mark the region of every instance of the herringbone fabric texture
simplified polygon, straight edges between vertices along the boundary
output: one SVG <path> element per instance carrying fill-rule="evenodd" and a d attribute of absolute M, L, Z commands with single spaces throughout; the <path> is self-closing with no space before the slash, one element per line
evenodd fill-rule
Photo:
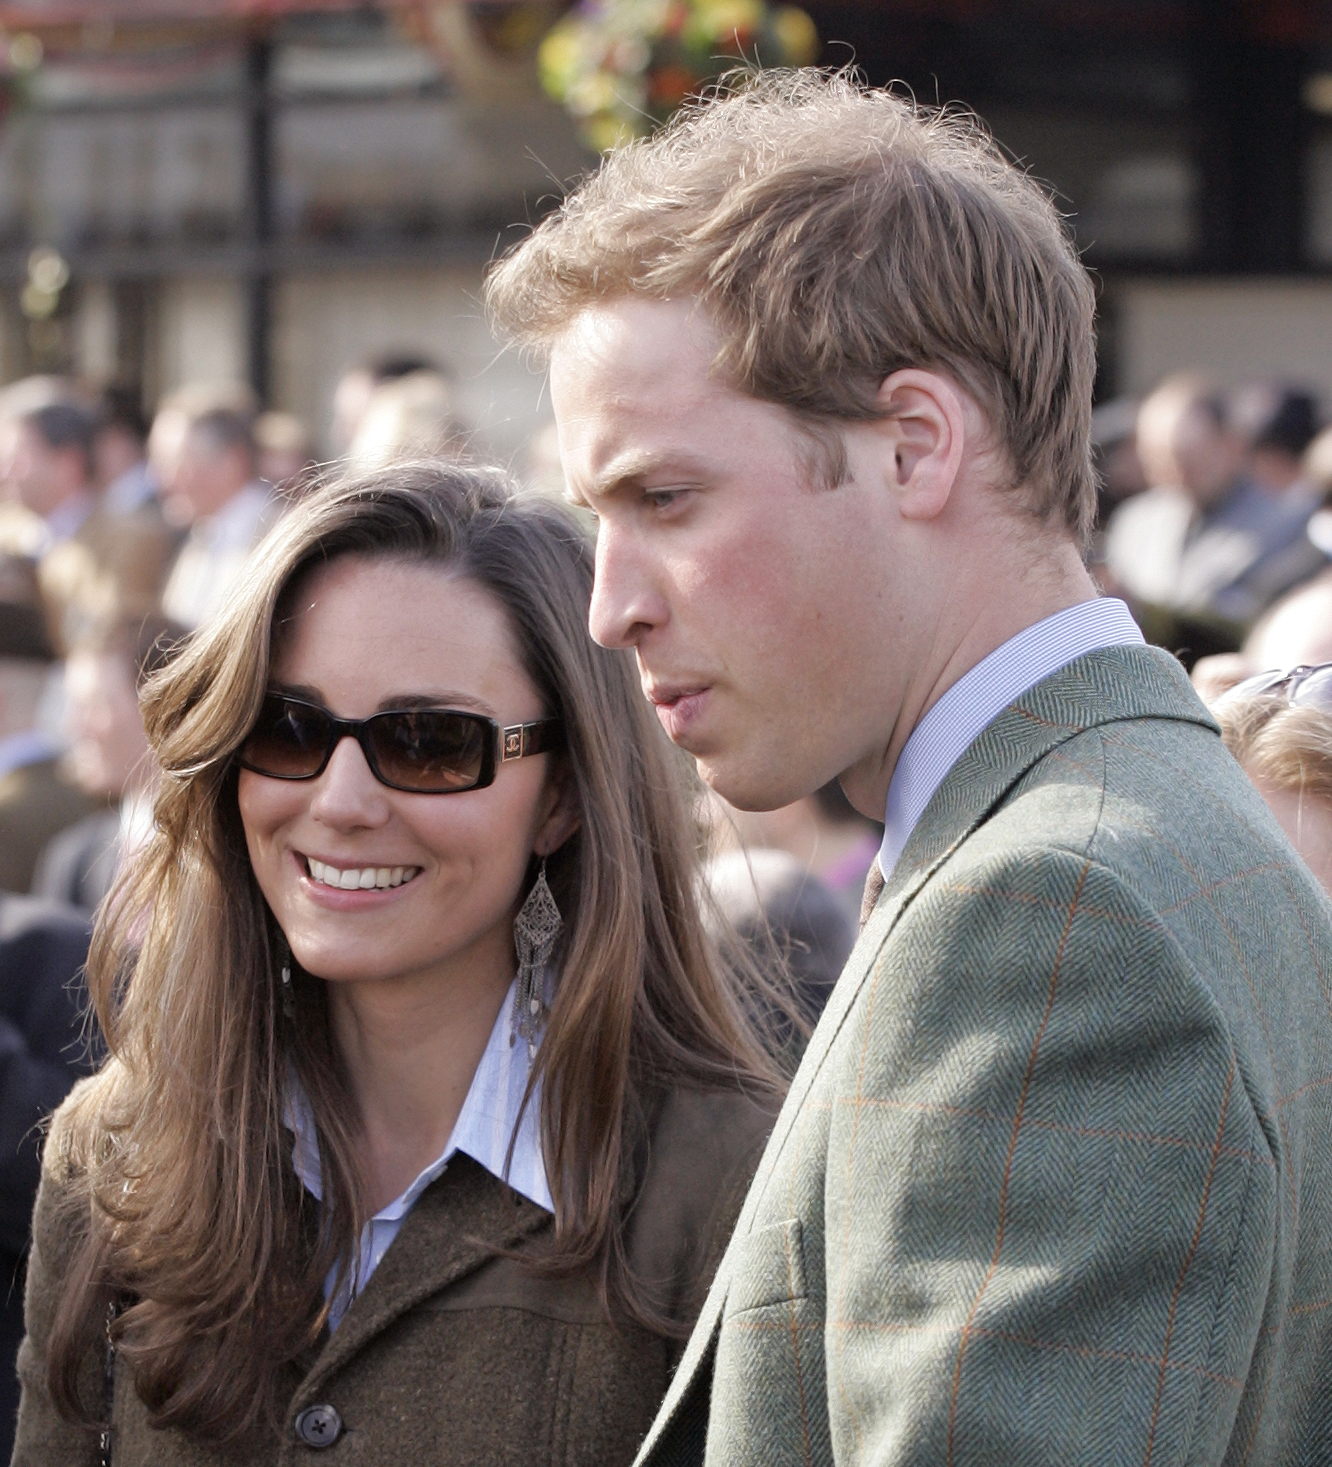
<path fill-rule="evenodd" d="M 1329 1463 L 1332 1447 L 1332 911 L 1221 742 L 1175 661 L 1148 648 L 1114 648 L 1078 659 L 1003 712 L 949 773 L 893 873 L 809 1046 L 689 1348 L 638 1462 L 764 1467 L 833 1462 L 895 1467 Z"/>

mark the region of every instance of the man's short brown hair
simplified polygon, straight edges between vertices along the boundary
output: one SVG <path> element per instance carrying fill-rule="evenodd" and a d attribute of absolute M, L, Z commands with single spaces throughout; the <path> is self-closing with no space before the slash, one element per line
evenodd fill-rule
<path fill-rule="evenodd" d="M 710 313 L 723 342 L 715 365 L 746 392 L 793 409 L 809 426 L 882 416 L 877 392 L 884 377 L 906 366 L 946 371 L 985 407 L 1035 514 L 1061 520 L 1084 541 L 1095 513 L 1095 480 L 1090 457 L 1094 292 L 1057 212 L 1043 191 L 1005 158 L 974 117 L 922 107 L 890 91 L 869 89 L 849 74 L 807 71 L 737 75 L 654 137 L 617 151 L 491 273 L 486 295 L 499 328 L 542 355 L 585 308 L 623 296 L 697 297 Z"/>

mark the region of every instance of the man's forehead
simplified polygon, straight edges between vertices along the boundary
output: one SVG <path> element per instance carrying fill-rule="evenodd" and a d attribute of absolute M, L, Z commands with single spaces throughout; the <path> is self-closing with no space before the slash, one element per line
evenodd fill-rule
<path fill-rule="evenodd" d="M 724 389 L 710 374 L 714 339 L 706 322 L 695 323 L 687 306 L 671 302 L 628 300 L 587 308 L 556 341 L 550 357 L 550 386 L 562 457 L 575 494 L 649 471 L 654 460 L 683 446 Z"/>
<path fill-rule="evenodd" d="M 623 298 L 587 307 L 575 317 L 553 343 L 550 366 L 554 391 L 562 379 L 597 380 L 597 390 L 620 394 L 641 390 L 658 390 L 662 385 L 705 390 L 722 386 L 711 370 L 717 347 L 717 334 L 705 311 L 696 301 Z"/>

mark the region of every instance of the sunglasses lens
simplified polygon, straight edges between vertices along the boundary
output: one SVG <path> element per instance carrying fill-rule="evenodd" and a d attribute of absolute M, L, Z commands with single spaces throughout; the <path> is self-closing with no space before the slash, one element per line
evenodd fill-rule
<path fill-rule="evenodd" d="M 270 696 L 265 699 L 258 720 L 240 751 L 240 763 L 252 771 L 275 777 L 291 779 L 312 777 L 319 768 L 327 751 L 330 729 L 329 719 L 319 709 L 293 700 Z"/>
<path fill-rule="evenodd" d="M 370 743 L 381 778 L 403 790 L 433 793 L 468 790 L 477 784 L 485 767 L 487 740 L 494 737 L 488 722 L 463 714 L 436 710 L 407 711 L 374 716 L 367 724 Z"/>
<path fill-rule="evenodd" d="M 1332 666 L 1324 665 L 1316 668 L 1299 682 L 1294 689 L 1292 701 L 1296 706 L 1307 706 L 1332 711 Z"/>
<path fill-rule="evenodd" d="M 1283 671 L 1268 671 L 1242 680 L 1227 690 L 1226 697 L 1260 697 L 1281 692 L 1289 681 L 1289 675 Z"/>

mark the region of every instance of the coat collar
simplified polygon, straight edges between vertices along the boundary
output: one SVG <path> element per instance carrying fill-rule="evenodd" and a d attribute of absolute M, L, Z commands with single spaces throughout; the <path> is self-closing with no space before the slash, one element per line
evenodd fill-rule
<path fill-rule="evenodd" d="M 993 720 L 956 762 L 932 798 L 888 879 L 817 1025 L 778 1120 L 758 1180 L 770 1169 L 820 1066 L 900 914 L 944 861 L 984 822 L 1022 777 L 1056 748 L 1090 729 L 1134 719 L 1163 719 L 1195 723 L 1219 735 L 1219 728 L 1198 698 L 1177 658 L 1149 645 L 1101 648 L 1078 658 L 1024 693 Z M 757 1182 L 749 1201 L 755 1204 L 761 1189 Z M 740 1224 L 745 1225 L 752 1209 L 747 1205 Z"/>
<path fill-rule="evenodd" d="M 404 1313 L 474 1271 L 500 1251 L 515 1248 L 551 1222 L 550 1213 L 516 1193 L 465 1154 L 456 1153 L 445 1171 L 420 1197 L 382 1261 L 317 1356 L 291 1403 L 291 1412 L 302 1410 L 326 1380 Z"/>
<path fill-rule="evenodd" d="M 1008 792 L 1032 767 L 1061 744 L 1093 728 L 1131 719 L 1152 718 L 1194 722 L 1219 734 L 1219 729 L 1200 701 L 1177 659 L 1157 648 L 1139 645 L 1101 648 L 1076 659 L 1020 695 L 985 728 L 952 767 L 922 815 L 887 881 L 878 906 L 891 903 L 901 891 L 918 889 L 920 873 L 931 869 L 983 822 Z"/>

